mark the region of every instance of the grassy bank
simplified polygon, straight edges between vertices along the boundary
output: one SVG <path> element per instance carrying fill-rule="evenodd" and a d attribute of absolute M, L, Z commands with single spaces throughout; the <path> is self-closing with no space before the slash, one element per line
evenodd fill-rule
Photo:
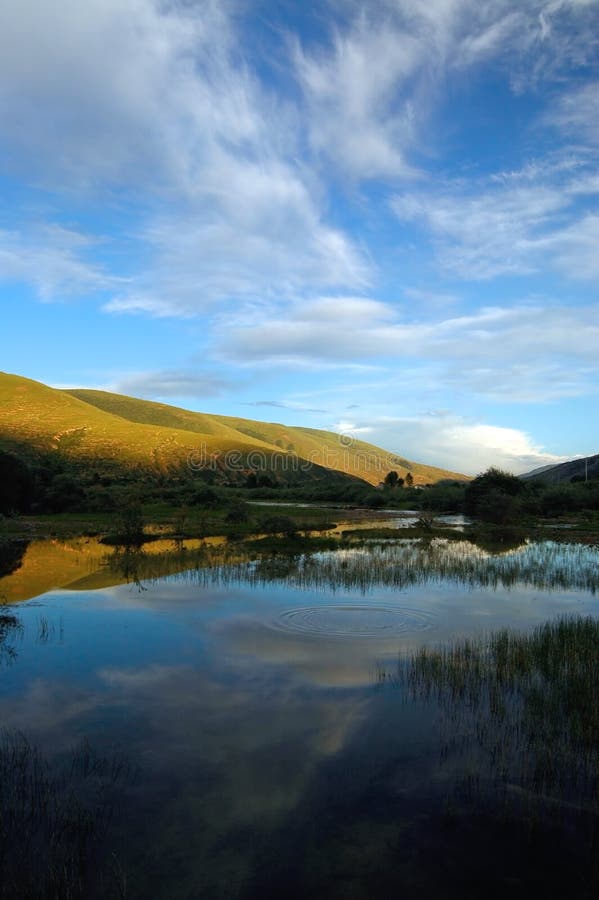
<path fill-rule="evenodd" d="M 119 543 L 122 531 L 140 529 L 140 543 L 160 537 L 185 538 L 201 538 L 215 536 L 241 539 L 260 534 L 326 532 L 337 528 L 338 522 L 348 521 L 340 536 L 350 540 L 441 537 L 454 538 L 465 537 L 489 549 L 503 550 L 527 540 L 577 541 L 590 544 L 599 543 L 599 513 L 576 513 L 548 519 L 530 517 L 501 525 L 485 522 L 474 522 L 461 533 L 432 517 L 423 517 L 410 527 L 371 526 L 367 523 L 352 525 L 349 521 L 357 508 L 293 505 L 263 506 L 236 500 L 203 508 L 152 503 L 127 508 L 126 513 L 134 509 L 137 522 L 126 522 L 125 512 L 76 512 L 0 517 L 0 540 L 55 538 L 85 536 L 107 538 L 109 543 Z M 384 508 L 378 511 L 383 518 L 386 512 Z"/>

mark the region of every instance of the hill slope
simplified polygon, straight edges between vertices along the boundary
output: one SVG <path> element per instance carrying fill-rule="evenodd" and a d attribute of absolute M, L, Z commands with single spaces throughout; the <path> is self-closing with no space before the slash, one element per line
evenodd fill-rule
<path fill-rule="evenodd" d="M 571 460 L 557 465 L 540 467 L 520 476 L 523 480 L 537 480 L 552 484 L 569 482 L 573 478 L 579 480 L 599 478 L 599 454 L 588 457 Z"/>
<path fill-rule="evenodd" d="M 376 484 L 393 468 L 403 477 L 411 470 L 415 484 L 464 477 L 441 469 L 422 465 L 396 456 L 362 441 L 347 441 L 336 433 L 239 418 L 198 413 L 167 405 L 100 391 L 84 390 L 58 390 L 20 376 L 0 373 L 0 441 L 6 447 L 17 447 L 45 453 L 60 451 L 71 459 L 96 465 L 121 465 L 165 471 L 188 464 L 197 469 L 213 469 L 220 481 L 237 480 L 250 470 L 272 472 L 290 482 L 322 477 L 324 470 L 334 470 Z"/>
<path fill-rule="evenodd" d="M 151 401 L 146 401 L 106 392 L 86 390 L 76 390 L 68 393 L 107 412 L 120 415 L 132 422 L 167 426 L 209 436 L 213 444 L 222 439 L 254 442 L 260 446 L 268 445 L 278 456 L 297 457 L 302 460 L 359 477 L 373 484 L 378 484 L 390 469 L 395 469 L 403 478 L 410 470 L 416 483 L 430 483 L 449 478 L 467 478 L 458 474 L 405 459 L 366 442 L 350 439 L 338 433 L 315 429 L 264 422 L 249 419 L 199 413 Z"/>

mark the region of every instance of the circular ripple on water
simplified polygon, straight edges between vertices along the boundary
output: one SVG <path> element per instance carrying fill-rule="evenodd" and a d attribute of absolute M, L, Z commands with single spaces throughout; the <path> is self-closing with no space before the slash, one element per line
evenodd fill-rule
<path fill-rule="evenodd" d="M 425 630 L 432 625 L 433 619 L 431 615 L 421 610 L 389 606 L 345 604 L 319 607 L 296 608 L 283 612 L 275 624 L 283 629 L 307 634 L 333 636 L 384 637 Z"/>

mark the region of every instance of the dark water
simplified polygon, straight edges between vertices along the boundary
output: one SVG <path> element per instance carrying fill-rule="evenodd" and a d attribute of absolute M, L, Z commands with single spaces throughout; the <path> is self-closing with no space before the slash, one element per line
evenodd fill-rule
<path fill-rule="evenodd" d="M 348 898 L 526 896 L 539 889 L 545 897 L 594 896 L 593 847 L 586 842 L 596 817 L 582 823 L 556 816 L 551 806 L 531 824 L 513 809 L 497 809 L 491 782 L 476 799 L 467 786 L 477 780 L 477 762 L 442 744 L 439 706 L 379 677 L 403 654 L 509 625 L 523 631 L 563 613 L 596 616 L 599 611 L 597 549 L 536 544 L 496 557 L 468 545 L 399 543 L 363 550 L 253 562 L 238 558 L 225 566 L 192 563 L 192 550 L 175 561 L 176 574 L 157 578 L 147 560 L 126 563 L 131 582 L 89 590 L 52 590 L 5 609 L 4 643 L 13 653 L 0 659 L 0 712 L 2 728 L 13 734 L 21 731 L 54 767 L 85 738 L 100 756 L 125 758 L 138 775 L 112 788 L 113 816 L 97 841 L 97 866 L 111 872 L 97 889 L 91 869 L 82 896 L 153 898 Z M 55 559 L 65 557 L 69 567 L 67 582 L 56 569 L 55 584 L 81 584 L 86 577 L 118 582 L 123 560 L 107 565 L 94 547 L 55 545 Z M 0 582 L 0 590 L 26 592 L 27 553 L 21 569 Z M 51 567 L 39 546 L 35 552 L 35 579 Z"/>

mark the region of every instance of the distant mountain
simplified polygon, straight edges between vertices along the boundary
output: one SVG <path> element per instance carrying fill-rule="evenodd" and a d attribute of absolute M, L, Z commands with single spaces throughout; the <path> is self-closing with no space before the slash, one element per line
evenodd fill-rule
<path fill-rule="evenodd" d="M 554 465 L 540 467 L 519 476 L 526 480 L 540 480 L 546 483 L 556 484 L 562 482 L 569 482 L 574 478 L 581 480 L 599 478 L 599 454 L 588 457 L 576 459 Z"/>
<path fill-rule="evenodd" d="M 196 469 L 212 469 L 218 482 L 240 483 L 251 471 L 263 471 L 280 481 L 295 483 L 322 477 L 335 472 L 377 485 L 391 469 L 403 477 L 411 471 L 415 484 L 434 483 L 443 479 L 468 480 L 467 476 L 414 462 L 370 444 L 327 431 L 196 412 L 164 404 L 93 390 L 59 390 L 17 375 L 0 373 L 0 447 L 34 453 L 62 453 L 72 460 L 102 469 L 126 466 L 167 472 L 187 464 Z"/>

